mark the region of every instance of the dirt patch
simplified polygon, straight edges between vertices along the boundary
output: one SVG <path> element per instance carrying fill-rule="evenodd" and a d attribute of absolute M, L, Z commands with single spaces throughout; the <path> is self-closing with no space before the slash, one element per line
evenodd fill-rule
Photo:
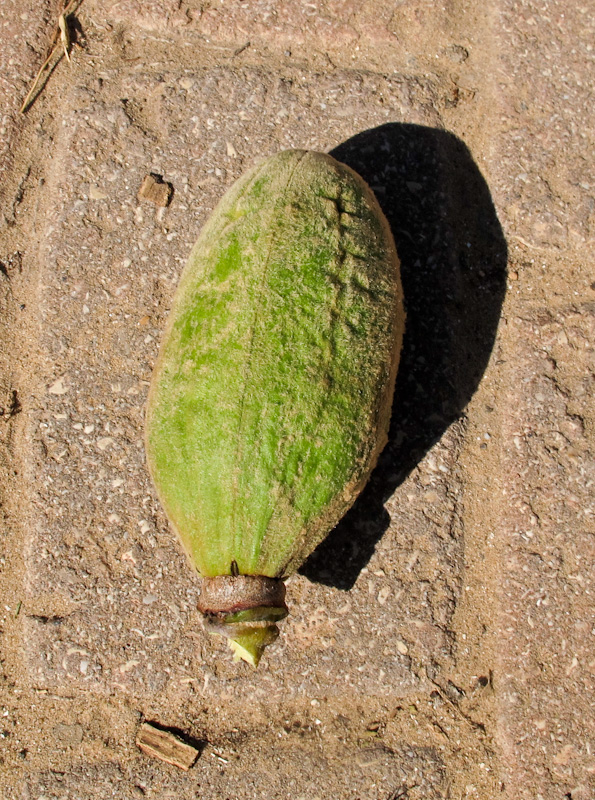
<path fill-rule="evenodd" d="M 581 137 L 588 132 L 585 16 L 555 3 L 546 19 L 537 6 L 492 3 L 481 17 L 462 1 L 443 13 L 432 4 L 405 3 L 389 15 L 384 4 L 258 4 L 258 12 L 193 5 L 89 2 L 77 14 L 88 45 L 57 69 L 20 123 L 8 105 L 0 235 L 0 465 L 3 791 L 6 797 L 222 797 L 527 798 L 589 797 L 593 791 L 590 716 L 593 652 L 588 611 L 592 580 L 593 315 L 595 295 L 585 253 L 590 246 L 588 184 Z M 289 146 L 332 151 L 371 183 L 390 223 L 401 255 L 409 321 L 388 447 L 362 499 L 287 587 L 291 614 L 258 672 L 231 663 L 222 644 L 204 634 L 196 607 L 199 586 L 172 535 L 147 478 L 142 445 L 143 407 L 161 332 L 181 269 L 204 221 L 227 186 L 259 158 Z M 188 773 L 142 755 L 134 741 L 144 720 L 205 744 Z M 174 189 L 168 206 L 138 200 L 142 178 L 153 173 Z M 51 23 L 51 9 L 34 17 L 40 32 Z M 16 56 L 24 74 L 35 70 L 20 49 Z M 32 13 L 17 3 L 16 19 Z"/>

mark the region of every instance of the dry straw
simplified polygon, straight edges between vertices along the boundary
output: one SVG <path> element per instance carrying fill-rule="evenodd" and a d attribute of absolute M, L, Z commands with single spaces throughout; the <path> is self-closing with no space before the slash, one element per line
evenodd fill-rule
<path fill-rule="evenodd" d="M 20 113 L 24 113 L 30 105 L 33 96 L 44 73 L 54 57 L 57 50 L 62 49 L 57 61 L 64 55 L 70 63 L 70 51 L 72 42 L 70 36 L 68 18 L 80 5 L 83 0 L 69 0 L 69 1 L 59 16 L 50 44 L 49 50 L 49 54 L 41 66 L 20 109 Z"/>

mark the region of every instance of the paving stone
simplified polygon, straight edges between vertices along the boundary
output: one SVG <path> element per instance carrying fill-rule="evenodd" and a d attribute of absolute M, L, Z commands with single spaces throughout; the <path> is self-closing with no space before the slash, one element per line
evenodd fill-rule
<path fill-rule="evenodd" d="M 463 70 L 470 79 L 475 69 L 473 50 L 485 23 L 481 17 L 469 24 L 475 12 L 466 0 L 455 0 L 436 13 L 431 1 L 391 4 L 376 0 L 363 3 L 352 0 L 328 0 L 324 2 L 301 3 L 292 0 L 205 4 L 191 1 L 181 4 L 172 0 L 153 0 L 149 3 L 141 3 L 136 0 L 120 0 L 115 3 L 106 3 L 102 14 L 111 25 L 148 30 L 157 35 L 199 36 L 203 45 L 231 56 L 268 53 L 295 62 L 317 62 L 325 68 L 343 67 L 374 70 L 386 74 L 406 68 L 421 73 L 435 73 L 438 68 L 466 64 Z"/>
<path fill-rule="evenodd" d="M 587 5 L 578 5 L 570 10 L 564 3 L 532 2 L 526 3 L 508 0 L 499 4 L 498 42 L 501 67 L 497 78 L 502 100 L 502 126 L 504 131 L 499 148 L 503 169 L 491 185 L 501 207 L 506 209 L 511 222 L 511 234 L 535 249 L 593 248 L 593 165 L 587 154 L 592 148 L 594 129 L 589 96 L 589 80 L 585 81 L 585 65 L 592 62 L 593 20 Z"/>
<path fill-rule="evenodd" d="M 595 481 L 595 461 L 586 421 L 591 403 L 594 360 L 595 313 L 592 307 L 541 308 L 511 321 L 509 335 L 517 347 L 514 363 L 506 370 L 507 400 L 503 436 L 505 442 L 503 480 L 500 492 L 505 509 L 502 551 L 503 560 L 500 698 L 504 724 L 508 779 L 518 798 L 563 796 L 580 785 L 591 795 L 595 790 L 595 761 L 589 744 L 595 732 L 594 716 L 584 713 L 584 701 L 594 690 L 595 645 L 593 641 L 592 597 L 595 591 L 595 538 L 593 486 Z"/>
<path fill-rule="evenodd" d="M 31 86 L 39 68 L 47 56 L 51 38 L 58 19 L 57 4 L 48 0 L 5 0 L 0 7 L 0 36 L 2 40 L 0 51 L 0 175 L 7 175 L 24 123 L 24 118 L 20 113 L 21 106 Z M 7 196 L 4 201 L 13 199 Z"/>
<path fill-rule="evenodd" d="M 356 800 L 364 787 L 368 797 L 380 800 L 406 791 L 413 800 L 437 800 L 442 797 L 446 785 L 440 756 L 434 751 L 408 748 L 395 751 L 381 746 L 366 746 L 353 750 L 338 744 L 331 749 L 322 747 L 314 732 L 305 731 L 298 742 L 295 734 L 276 741 L 243 741 L 241 749 L 227 743 L 205 750 L 193 768 L 184 773 L 174 767 L 158 770 L 151 759 L 143 755 L 124 768 L 108 762 L 80 767 L 63 776 L 51 771 L 28 778 L 23 794 L 8 795 L 8 800 L 19 797 L 61 798 L 65 796 L 94 797 L 103 800 L 116 795 L 125 800 L 147 796 L 158 796 L 167 798 L 200 796 L 214 800 L 227 795 L 275 800 L 291 796 L 306 798 L 330 798 L 337 792 L 347 800 Z"/>
<path fill-rule="evenodd" d="M 104 101 L 101 88 L 76 87 L 71 91 L 69 120 L 59 144 L 63 166 L 51 189 L 55 211 L 46 223 L 42 342 L 45 353 L 38 411 L 30 426 L 36 476 L 34 502 L 39 517 L 28 547 L 30 604 L 38 593 L 69 608 L 63 616 L 49 609 L 26 620 L 26 641 L 31 674 L 38 687 L 155 694 L 171 682 L 195 681 L 205 696 L 220 696 L 224 677 L 231 695 L 275 698 L 352 691 L 401 696 L 418 690 L 420 683 L 409 656 L 390 644 L 393 634 L 408 642 L 407 652 L 431 654 L 449 650 L 445 632 L 456 592 L 459 532 L 451 530 L 452 505 L 441 488 L 453 467 L 454 452 L 441 445 L 442 473 L 431 458 L 405 490 L 411 494 L 406 511 L 412 533 L 414 500 L 435 486 L 436 520 L 431 524 L 419 509 L 419 527 L 425 530 L 414 560 L 395 523 L 347 598 L 339 588 L 312 585 L 300 576 L 288 584 L 291 615 L 280 643 L 270 650 L 269 669 L 257 675 L 230 663 L 222 645 L 205 637 L 196 607 L 199 583 L 186 565 L 148 482 L 143 453 L 143 407 L 160 335 L 181 268 L 200 227 L 227 185 L 266 152 L 299 144 L 325 150 L 366 125 L 381 124 L 407 101 L 407 83 L 380 78 L 299 76 L 288 81 L 254 71 L 198 70 L 193 88 L 183 88 L 176 77 L 135 71 L 132 75 L 98 74 L 121 99 Z M 147 172 L 159 173 L 174 188 L 172 206 L 158 209 L 139 203 L 137 192 Z M 328 123 L 322 140 L 310 112 L 323 81 Z M 371 104 L 379 86 L 385 102 Z"/>

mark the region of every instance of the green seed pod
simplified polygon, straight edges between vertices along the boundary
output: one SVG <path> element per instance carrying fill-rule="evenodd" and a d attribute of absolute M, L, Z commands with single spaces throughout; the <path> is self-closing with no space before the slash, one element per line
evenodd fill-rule
<path fill-rule="evenodd" d="M 200 605 L 210 629 L 227 636 L 236 655 L 256 665 L 264 647 L 277 636 L 276 621 L 286 614 L 284 578 L 295 572 L 356 499 L 385 445 L 404 326 L 404 315 L 398 259 L 388 224 L 371 190 L 354 171 L 325 154 L 297 150 L 278 153 L 249 171 L 227 191 L 203 229 L 180 280 L 152 379 L 146 419 L 146 448 L 149 468 L 162 504 L 194 567 L 204 577 Z"/>

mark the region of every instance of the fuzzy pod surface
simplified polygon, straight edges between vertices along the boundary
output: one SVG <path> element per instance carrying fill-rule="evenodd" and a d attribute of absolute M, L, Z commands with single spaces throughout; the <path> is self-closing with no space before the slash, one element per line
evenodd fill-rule
<path fill-rule="evenodd" d="M 404 315 L 399 263 L 389 226 L 371 190 L 358 174 L 326 154 L 290 149 L 266 159 L 241 177 L 221 199 L 193 248 L 175 296 L 152 379 L 146 418 L 147 462 L 161 502 L 194 567 L 205 578 L 251 576 L 282 579 L 293 573 L 352 505 L 385 445 L 404 326 Z M 238 613 L 246 615 L 246 605 L 237 600 L 230 613 L 236 626 Z"/>

